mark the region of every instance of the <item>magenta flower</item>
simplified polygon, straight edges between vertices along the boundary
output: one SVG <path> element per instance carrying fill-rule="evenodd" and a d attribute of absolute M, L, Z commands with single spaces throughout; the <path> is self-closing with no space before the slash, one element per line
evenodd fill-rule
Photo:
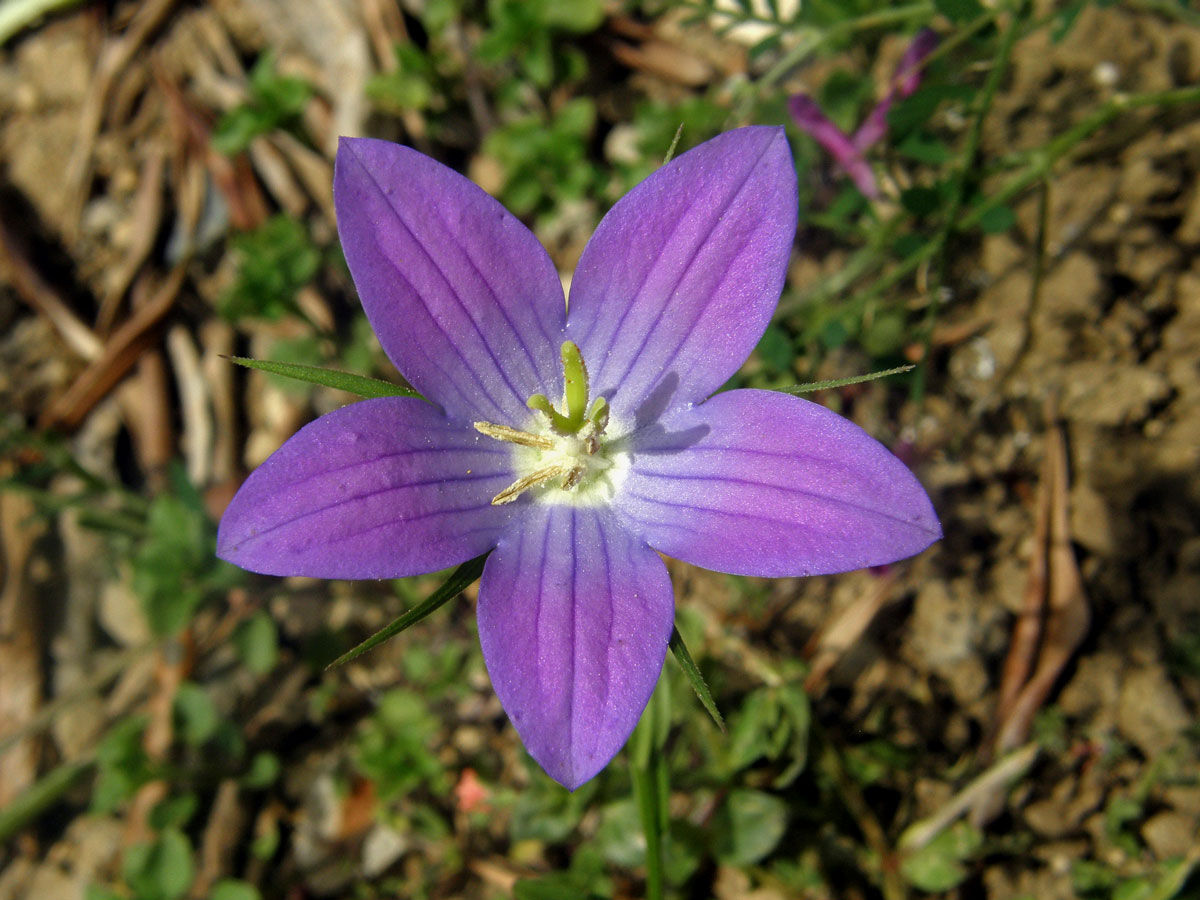
<path fill-rule="evenodd" d="M 656 684 L 673 627 L 673 589 L 659 552 L 722 572 L 774 576 L 834 573 L 914 555 L 940 537 L 940 526 L 924 491 L 903 464 L 856 426 L 816 404 L 773 391 L 737 390 L 708 397 L 738 369 L 766 328 L 781 292 L 796 225 L 796 176 L 782 129 L 754 127 L 723 134 L 664 166 L 615 205 L 590 240 L 573 279 L 568 313 L 557 271 L 534 236 L 491 197 L 460 175 L 411 149 L 376 140 L 343 138 L 336 162 L 335 193 L 339 232 L 365 311 L 391 360 L 428 402 L 413 398 L 366 399 L 329 414 L 304 427 L 246 481 L 220 523 L 219 555 L 254 572 L 333 578 L 401 577 L 446 568 L 490 551 L 479 588 L 478 623 L 483 654 L 496 691 L 529 752 L 553 778 L 572 790 L 595 775 L 626 742 Z"/>
<path fill-rule="evenodd" d="M 789 109 L 797 125 L 822 145 L 865 196 L 875 199 L 879 196 L 878 186 L 873 172 L 865 157 L 865 151 L 885 137 L 888 128 L 887 115 L 895 101 L 911 96 L 920 84 L 922 62 L 938 45 L 938 35 L 930 29 L 922 29 L 914 38 L 901 59 L 888 91 L 852 136 L 847 135 L 826 117 L 814 99 L 802 93 L 789 98 Z"/>

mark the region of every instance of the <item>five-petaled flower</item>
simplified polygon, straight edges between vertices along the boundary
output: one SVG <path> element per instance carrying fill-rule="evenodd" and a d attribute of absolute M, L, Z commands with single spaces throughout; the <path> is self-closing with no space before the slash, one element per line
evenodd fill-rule
<path fill-rule="evenodd" d="M 247 479 L 220 522 L 219 555 L 254 572 L 336 578 L 391 578 L 438 570 L 489 552 L 479 589 L 478 624 L 484 659 L 501 702 L 530 753 L 553 778 L 572 790 L 595 775 L 627 740 L 656 684 L 673 628 L 673 594 L 661 553 L 720 572 L 789 577 L 850 570 L 914 555 L 940 537 L 940 526 L 925 492 L 904 465 L 855 425 L 816 404 L 773 391 L 735 390 L 710 396 L 733 374 L 761 337 L 780 295 L 797 223 L 795 168 L 781 128 L 749 127 L 718 136 L 658 170 L 612 208 L 584 250 L 566 304 L 557 270 L 534 236 L 495 200 L 459 174 L 412 149 L 371 139 L 343 139 L 336 162 L 335 202 L 344 252 L 369 320 L 397 368 L 424 397 L 363 400 L 326 415 L 302 429 Z"/>
<path fill-rule="evenodd" d="M 937 33 L 927 28 L 918 32 L 902 57 L 888 90 L 853 135 L 847 135 L 827 117 L 814 100 L 806 94 L 793 95 L 788 101 L 789 109 L 797 125 L 824 147 L 865 196 L 875 199 L 879 194 L 876 178 L 864 155 L 865 151 L 884 137 L 888 129 L 888 114 L 895 101 L 909 97 L 916 91 L 921 79 L 921 68 L 925 59 L 938 45 Z"/>

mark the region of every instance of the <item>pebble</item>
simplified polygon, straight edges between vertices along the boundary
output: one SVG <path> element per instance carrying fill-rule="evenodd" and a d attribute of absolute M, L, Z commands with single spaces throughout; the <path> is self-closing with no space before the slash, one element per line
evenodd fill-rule
<path fill-rule="evenodd" d="M 1139 748 L 1147 758 L 1154 758 L 1173 744 L 1193 722 L 1162 665 L 1153 665 L 1131 671 L 1124 680 L 1118 702 L 1117 726 L 1121 734 Z"/>

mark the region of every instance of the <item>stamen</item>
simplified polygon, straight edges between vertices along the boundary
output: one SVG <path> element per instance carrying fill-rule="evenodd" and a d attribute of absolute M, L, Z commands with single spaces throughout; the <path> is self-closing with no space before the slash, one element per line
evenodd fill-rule
<path fill-rule="evenodd" d="M 499 440 L 543 450 L 554 450 L 555 442 L 549 437 L 527 433 L 507 426 L 482 421 L 473 423 L 475 429 L 486 436 Z"/>
<path fill-rule="evenodd" d="M 488 437 L 534 449 L 537 453 L 516 452 L 513 457 L 516 473 L 528 472 L 491 499 L 492 505 L 504 505 L 512 502 L 528 489 L 546 487 L 558 478 L 561 490 L 576 495 L 570 499 L 559 498 L 557 490 L 551 490 L 547 502 L 597 502 L 605 490 L 611 490 L 611 475 L 606 474 L 618 462 L 606 452 L 603 438 L 609 423 L 609 407 L 605 398 L 599 396 L 589 403 L 589 382 L 587 370 L 577 344 L 566 340 L 561 347 L 564 382 L 563 397 L 559 409 L 543 394 L 533 394 L 526 405 L 546 418 L 531 423 L 532 432 L 494 423 L 481 421 L 473 423 L 475 429 Z"/>
<path fill-rule="evenodd" d="M 503 505 L 513 501 L 527 489 L 540 485 L 558 476 L 570 477 L 574 467 L 560 464 L 543 467 L 516 481 L 507 488 L 496 495 L 491 501 L 491 505 Z"/>

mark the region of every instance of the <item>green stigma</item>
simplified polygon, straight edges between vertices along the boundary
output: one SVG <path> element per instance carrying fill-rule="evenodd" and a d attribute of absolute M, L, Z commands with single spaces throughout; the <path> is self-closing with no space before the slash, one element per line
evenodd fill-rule
<path fill-rule="evenodd" d="M 563 413 L 556 410 L 544 394 L 534 394 L 526 401 L 529 408 L 545 415 L 554 431 L 562 435 L 575 435 L 587 424 L 592 424 L 597 432 L 602 432 L 608 417 L 607 403 L 603 397 L 596 398 L 589 411 L 588 404 L 590 388 L 587 370 L 578 346 L 572 341 L 568 340 L 561 345 L 561 359 L 564 372 Z"/>

